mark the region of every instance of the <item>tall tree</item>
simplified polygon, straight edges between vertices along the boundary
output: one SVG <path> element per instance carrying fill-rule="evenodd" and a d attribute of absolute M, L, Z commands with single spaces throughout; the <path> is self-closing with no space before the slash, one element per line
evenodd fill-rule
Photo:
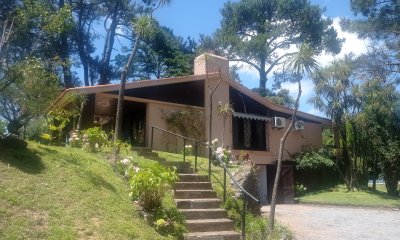
<path fill-rule="evenodd" d="M 298 94 L 296 99 L 291 121 L 280 140 L 278 156 L 277 165 L 277 169 L 274 182 L 272 195 L 270 208 L 269 221 L 269 229 L 272 233 L 274 229 L 275 217 L 275 210 L 278 191 L 278 187 L 281 175 L 281 169 L 284 149 L 286 140 L 293 126 L 296 119 L 296 116 L 302 91 L 301 86 L 301 78 L 297 78 L 296 81 L 298 85 Z M 315 51 L 309 44 L 305 43 L 300 46 L 298 53 L 294 55 L 288 59 L 288 65 L 287 69 L 298 75 L 303 76 L 306 74 L 310 74 L 319 68 L 319 67 L 315 59 Z"/>
<path fill-rule="evenodd" d="M 142 38 L 138 51 L 128 75 L 129 78 L 134 80 L 141 79 L 163 78 L 168 77 L 190 75 L 192 70 L 192 64 L 195 54 L 195 49 L 192 48 L 191 43 L 191 38 L 185 41 L 180 37 L 174 35 L 172 30 L 168 28 L 160 26 L 158 22 L 155 21 L 155 29 L 154 34 Z M 129 57 L 129 55 L 124 55 L 120 54 L 116 56 L 115 66 L 118 70 L 125 63 Z"/>
<path fill-rule="evenodd" d="M 100 19 L 99 9 L 100 5 L 97 1 L 89 0 L 79 0 L 71 3 L 73 13 L 74 21 L 74 27 L 72 32 L 72 36 L 73 42 L 79 56 L 83 70 L 83 81 L 85 86 L 91 85 L 90 76 L 90 70 L 94 68 L 94 64 L 95 62 L 91 55 L 95 50 L 93 43 L 92 44 L 95 34 L 93 33 L 92 26 L 94 21 Z"/>
<path fill-rule="evenodd" d="M 397 66 L 397 71 L 400 72 L 400 1 L 396 0 L 367 0 L 369 1 L 361 0 L 350 0 L 352 10 L 356 15 L 360 15 L 363 17 L 353 20 L 343 20 L 342 24 L 345 29 L 357 32 L 360 37 L 372 39 L 385 42 L 386 45 L 391 52 L 392 50 L 392 56 L 398 60 L 390 64 Z"/>
<path fill-rule="evenodd" d="M 258 71 L 260 79 L 260 90 L 266 89 L 267 76 L 278 66 L 285 62 L 288 58 L 296 53 L 296 47 L 298 47 L 303 43 L 308 42 L 318 53 L 324 50 L 335 54 L 340 52 L 342 41 L 337 38 L 337 33 L 331 25 L 332 19 L 322 17 L 323 10 L 315 5 L 311 5 L 308 0 L 270 0 L 266 1 L 254 0 L 242 0 L 238 2 L 228 1 L 224 6 L 221 12 L 223 18 L 221 22 L 221 28 L 215 33 L 214 40 L 208 38 L 204 38 L 203 45 L 207 45 L 213 47 L 217 46 L 216 51 L 225 55 L 231 61 L 237 61 L 248 64 Z"/>
<path fill-rule="evenodd" d="M 345 59 L 337 60 L 330 65 L 317 71 L 312 77 L 313 83 L 315 84 L 314 89 L 315 95 L 309 100 L 316 108 L 324 113 L 328 117 L 332 119 L 332 125 L 334 136 L 334 141 L 336 152 L 336 165 L 346 184 L 348 190 L 353 190 L 354 186 L 354 174 L 353 161 L 351 157 L 348 141 L 348 133 L 346 126 L 357 111 L 358 106 L 356 97 L 353 93 L 354 82 L 353 69 L 353 59 L 349 55 Z M 342 168 L 346 169 L 344 175 L 341 170 Z"/>
<path fill-rule="evenodd" d="M 116 143 L 120 138 L 122 126 L 123 109 L 125 86 L 126 82 L 128 73 L 132 64 L 138 48 L 140 40 L 142 37 L 153 33 L 153 21 L 152 16 L 153 12 L 161 6 L 165 5 L 170 3 L 170 0 L 156 0 L 154 1 L 148 1 L 147 6 L 149 7 L 149 11 L 148 15 L 144 15 L 133 21 L 133 27 L 134 31 L 131 33 L 135 36 L 135 40 L 132 44 L 132 48 L 131 53 L 128 60 L 126 64 L 121 71 L 120 84 L 117 107 L 116 120 L 114 136 L 114 143 Z M 118 149 L 114 149 L 114 159 L 118 153 Z"/>

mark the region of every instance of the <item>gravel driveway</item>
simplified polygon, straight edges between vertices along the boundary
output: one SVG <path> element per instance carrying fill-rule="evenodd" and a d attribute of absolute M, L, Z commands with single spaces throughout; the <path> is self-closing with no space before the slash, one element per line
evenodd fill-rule
<path fill-rule="evenodd" d="M 294 234 L 295 239 L 300 240 L 316 240 L 322 239 L 326 240 L 347 239 L 378 240 L 389 239 L 387 240 L 400 239 L 400 211 L 395 211 L 391 209 L 358 208 L 352 207 L 324 206 L 320 205 L 291 204 L 293 205 L 277 205 L 276 212 L 276 217 L 277 221 L 288 227 Z M 262 209 L 263 214 L 268 218 L 269 206 L 264 206 Z"/>

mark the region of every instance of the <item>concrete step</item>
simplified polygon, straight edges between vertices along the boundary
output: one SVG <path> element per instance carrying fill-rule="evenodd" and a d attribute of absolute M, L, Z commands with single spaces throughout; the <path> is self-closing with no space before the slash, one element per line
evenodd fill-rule
<path fill-rule="evenodd" d="M 206 182 L 208 181 L 208 177 L 207 175 L 189 174 L 179 174 L 179 182 Z"/>
<path fill-rule="evenodd" d="M 180 212 L 184 215 L 186 220 L 206 219 L 216 219 L 227 218 L 227 215 L 226 210 L 218 208 L 214 208 L 216 209 L 181 209 Z"/>
<path fill-rule="evenodd" d="M 193 232 L 184 234 L 184 239 L 187 240 L 239 240 L 241 239 L 241 235 L 238 233 L 234 231 L 218 231 L 214 232 Z"/>
<path fill-rule="evenodd" d="M 204 232 L 223 231 L 233 231 L 234 229 L 234 225 L 232 221 L 226 218 L 222 218 L 224 219 L 208 219 L 190 220 L 186 220 L 186 225 L 189 232 Z"/>
<path fill-rule="evenodd" d="M 176 182 L 174 186 L 176 190 L 187 190 L 191 189 L 196 190 L 211 190 L 212 188 L 211 183 L 209 182 Z"/>
<path fill-rule="evenodd" d="M 215 191 L 213 190 L 175 190 L 174 193 L 174 197 L 178 199 L 196 199 L 203 198 L 201 199 L 208 198 L 216 198 L 217 196 Z"/>
<path fill-rule="evenodd" d="M 177 208 L 182 209 L 208 209 L 219 208 L 221 205 L 221 200 L 220 200 L 217 198 L 208 198 L 206 199 L 175 199 L 177 206 Z"/>

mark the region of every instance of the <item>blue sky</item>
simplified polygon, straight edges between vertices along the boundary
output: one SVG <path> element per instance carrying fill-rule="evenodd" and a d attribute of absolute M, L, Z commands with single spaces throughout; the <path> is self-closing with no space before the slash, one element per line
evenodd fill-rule
<path fill-rule="evenodd" d="M 211 35 L 220 25 L 221 17 L 220 10 L 228 0 L 172 0 L 171 4 L 157 10 L 154 16 L 163 26 L 167 26 L 173 30 L 175 35 L 181 36 L 185 39 L 189 36 L 197 40 L 200 34 Z M 342 52 L 335 58 L 339 58 L 351 52 L 356 55 L 362 54 L 366 51 L 368 42 L 358 39 L 356 35 L 341 31 L 338 20 L 342 17 L 350 18 L 354 17 L 350 9 L 350 0 L 311 0 L 312 4 L 317 4 L 326 9 L 324 16 L 334 19 L 334 26 L 338 32 L 340 38 L 346 38 L 345 42 L 342 48 Z M 324 116 L 306 101 L 311 97 L 313 90 L 313 85 L 310 79 L 303 79 L 302 84 L 302 88 L 303 92 L 300 101 L 300 110 L 306 112 L 317 115 Z M 251 89 L 259 86 L 259 77 L 257 72 L 251 67 L 244 66 L 239 72 L 243 85 Z M 317 58 L 320 66 L 325 66 L 335 59 L 329 55 L 322 55 Z M 288 89 L 294 98 L 297 96 L 297 85 L 286 83 L 282 87 Z M 120 53 L 121 46 L 120 43 L 127 44 L 126 40 L 120 38 L 115 43 L 113 55 Z M 96 48 L 96 54 L 101 54 L 103 45 L 104 37 L 101 37 L 95 41 Z M 103 27 L 103 23 L 100 22 L 95 26 L 100 33 L 104 32 Z M 74 68 L 82 80 L 82 69 Z M 273 80 L 269 80 L 266 87 L 271 87 Z"/>
<path fill-rule="evenodd" d="M 173 0 L 170 5 L 160 9 L 154 14 L 158 21 L 163 25 L 173 29 L 175 34 L 185 38 L 189 36 L 198 39 L 200 34 L 210 35 L 219 27 L 221 19 L 220 9 L 222 8 L 226 0 Z M 311 3 L 317 4 L 326 9 L 324 16 L 334 19 L 334 25 L 337 29 L 341 38 L 345 38 L 346 40 L 341 53 L 337 57 L 341 57 L 348 53 L 352 52 L 356 55 L 361 54 L 366 51 L 367 42 L 357 38 L 356 34 L 351 34 L 340 31 L 339 22 L 340 17 L 352 18 L 354 17 L 350 9 L 350 0 L 311 0 Z M 312 94 L 313 85 L 309 79 L 305 79 L 302 83 L 303 92 L 300 103 L 300 110 L 309 113 L 323 116 L 323 114 L 313 108 L 307 101 Z M 240 72 L 240 76 L 243 83 L 246 87 L 251 88 L 258 87 L 258 73 L 254 71 L 251 67 L 244 67 Z M 322 67 L 332 61 L 335 57 L 327 55 L 322 55 L 317 58 Z M 283 87 L 289 89 L 292 96 L 295 97 L 297 94 L 297 87 L 292 84 L 284 84 Z M 269 86 L 273 83 L 269 80 Z"/>

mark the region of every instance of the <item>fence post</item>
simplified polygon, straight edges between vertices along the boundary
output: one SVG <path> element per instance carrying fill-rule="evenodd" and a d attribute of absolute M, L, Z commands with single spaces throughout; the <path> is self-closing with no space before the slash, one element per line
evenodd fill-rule
<path fill-rule="evenodd" d="M 183 142 L 183 162 L 185 162 L 186 154 L 186 140 L 184 137 Z"/>
<path fill-rule="evenodd" d="M 245 240 L 246 228 L 246 219 L 245 221 L 246 215 L 246 206 L 247 196 L 242 190 L 243 198 L 243 204 L 242 221 L 242 240 Z"/>
<path fill-rule="evenodd" d="M 151 151 L 153 151 L 153 145 L 154 131 L 154 126 L 152 126 L 151 135 Z"/>
<path fill-rule="evenodd" d="M 226 169 L 226 165 L 225 164 L 224 171 L 224 186 L 223 199 L 223 203 L 227 202 L 226 201 L 226 173 L 227 173 Z"/>
<path fill-rule="evenodd" d="M 198 147 L 198 143 L 196 140 L 195 145 L 195 170 L 194 168 L 196 174 L 197 171 L 197 161 Z"/>
<path fill-rule="evenodd" d="M 211 160 L 212 152 L 210 144 L 208 147 L 209 147 L 209 157 L 208 155 L 209 159 L 207 160 L 209 160 L 208 167 L 208 176 L 210 183 L 211 181 Z"/>

